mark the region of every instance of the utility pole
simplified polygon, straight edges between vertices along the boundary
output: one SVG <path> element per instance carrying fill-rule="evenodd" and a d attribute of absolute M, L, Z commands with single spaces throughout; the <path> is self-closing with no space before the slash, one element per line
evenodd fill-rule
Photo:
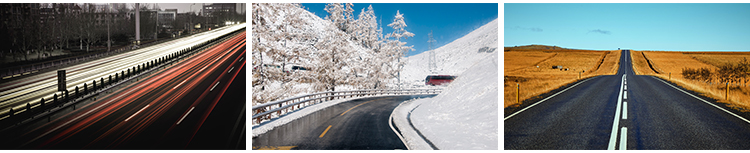
<path fill-rule="evenodd" d="M 136 3 L 135 14 L 135 23 L 136 35 L 135 33 L 136 40 L 135 45 L 139 45 L 140 43 L 140 16 L 139 11 L 140 13 L 140 8 L 139 3 Z"/>
<path fill-rule="evenodd" d="M 158 29 L 159 31 L 158 25 L 159 27 L 158 21 L 159 9 L 157 9 L 157 4 L 154 4 L 153 8 L 155 11 L 156 18 L 155 27 L 154 40 L 157 40 L 158 36 Z"/>
<path fill-rule="evenodd" d="M 433 38 L 433 34 L 432 29 L 431 31 L 428 35 L 429 39 L 428 41 L 429 45 L 429 51 L 430 49 L 429 56 L 429 69 L 432 74 L 436 74 L 437 72 L 435 57 L 434 42 L 436 42 Z"/>
<path fill-rule="evenodd" d="M 107 29 L 108 35 L 107 46 L 107 50 L 108 52 L 111 51 L 111 41 L 110 34 L 111 36 L 110 31 L 110 21 L 111 19 L 110 14 L 111 8 L 110 3 L 107 3 L 107 25 L 108 31 Z"/>
<path fill-rule="evenodd" d="M 189 18 L 189 34 L 192 34 L 194 29 L 194 26 L 192 22 L 192 17 L 194 14 L 192 10 L 192 6 L 196 4 L 194 2 L 192 5 L 191 3 Z"/>

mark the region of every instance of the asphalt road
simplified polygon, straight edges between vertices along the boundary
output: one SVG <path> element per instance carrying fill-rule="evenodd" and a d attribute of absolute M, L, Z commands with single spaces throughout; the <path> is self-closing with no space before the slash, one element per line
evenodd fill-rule
<path fill-rule="evenodd" d="M 330 150 L 348 149 L 355 150 L 363 149 L 374 150 L 383 150 L 406 149 L 406 147 L 389 126 L 388 121 L 391 113 L 396 106 L 404 101 L 421 96 L 390 96 L 388 97 L 380 97 L 359 99 L 341 103 L 324 109 L 298 119 L 253 138 L 253 149 L 272 148 L 279 148 L 307 150 L 317 149 Z"/>
<path fill-rule="evenodd" d="M 5 139 L 0 140 L 0 148 L 9 149 L 244 149 L 244 139 L 239 136 L 244 134 L 244 112 L 245 108 L 244 93 L 229 90 L 244 90 L 245 54 L 245 40 L 246 36 L 243 32 L 224 43 L 215 46 L 142 78 L 136 81 L 100 95 L 96 100 L 79 104 L 76 109 L 61 111 L 46 119 L 42 118 L 1 132 Z M 243 81 L 233 82 L 241 77 Z M 203 135 L 213 135 L 208 137 Z"/>
<path fill-rule="evenodd" d="M 750 123 L 740 117 L 748 115 L 727 108 L 714 100 L 676 86 L 661 79 L 651 76 L 635 75 L 633 71 L 629 52 L 623 50 L 617 75 L 600 76 L 583 80 L 547 96 L 552 97 L 504 116 L 504 149 L 585 149 L 589 150 L 606 149 L 730 149 L 750 149 Z"/>

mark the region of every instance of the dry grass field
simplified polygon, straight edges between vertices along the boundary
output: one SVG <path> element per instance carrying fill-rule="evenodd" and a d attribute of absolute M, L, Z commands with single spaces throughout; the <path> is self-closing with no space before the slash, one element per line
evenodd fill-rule
<path fill-rule="evenodd" d="M 554 48 L 550 46 L 546 46 L 554 49 L 535 49 L 524 48 L 522 49 L 506 48 L 504 54 L 504 107 L 519 105 L 516 101 L 516 97 L 517 84 L 520 85 L 520 101 L 532 98 L 578 80 L 579 78 L 579 72 L 581 72 L 581 78 L 585 78 L 600 75 L 611 75 L 616 73 L 619 63 L 620 51 L 601 51 L 577 50 Z M 563 66 L 563 70 L 551 68 L 557 65 Z"/>
<path fill-rule="evenodd" d="M 685 79 L 681 73 L 683 68 L 708 68 L 714 71 L 720 65 L 728 63 L 737 63 L 744 58 L 750 58 L 750 52 L 668 52 L 646 51 L 631 51 L 631 55 L 633 63 L 633 67 L 637 74 L 642 75 L 653 75 L 670 81 L 684 88 L 702 93 L 702 95 L 716 99 L 720 102 L 729 104 L 729 106 L 744 112 L 750 111 L 750 88 L 745 84 L 733 84 L 729 85 L 729 100 L 726 100 L 726 84 L 715 82 L 707 82 Z M 654 69 L 650 68 L 646 59 L 650 60 Z M 669 75 L 671 71 L 671 80 Z"/>

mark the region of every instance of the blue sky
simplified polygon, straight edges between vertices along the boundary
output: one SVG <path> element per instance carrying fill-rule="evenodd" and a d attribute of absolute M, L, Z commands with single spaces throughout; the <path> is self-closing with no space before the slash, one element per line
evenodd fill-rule
<path fill-rule="evenodd" d="M 612 50 L 619 48 L 626 48 L 638 50 L 691 51 L 750 51 L 750 4 L 611 4 L 531 4 L 505 3 L 504 8 L 504 46 L 517 46 L 534 44 L 553 45 L 569 48 L 583 49 Z"/>
<path fill-rule="evenodd" d="M 451 4 L 443 3 L 437 4 L 415 3 L 397 3 L 393 4 L 383 3 L 354 3 L 353 8 L 355 10 L 354 17 L 358 16 L 362 9 L 372 5 L 373 9 L 379 20 L 383 19 L 381 25 L 384 30 L 384 34 L 390 33 L 394 30 L 386 25 L 392 22 L 397 10 L 404 15 L 407 26 L 406 30 L 415 34 L 416 36 L 406 39 L 407 45 L 414 45 L 415 51 L 409 52 L 407 56 L 415 55 L 424 51 L 429 50 L 428 38 L 428 34 L 432 29 L 433 33 L 433 37 L 436 41 L 435 48 L 445 45 L 498 18 L 498 3 L 464 4 Z M 302 5 L 309 11 L 314 13 L 324 19 L 328 14 L 324 9 L 326 4 L 320 3 L 303 3 Z"/>

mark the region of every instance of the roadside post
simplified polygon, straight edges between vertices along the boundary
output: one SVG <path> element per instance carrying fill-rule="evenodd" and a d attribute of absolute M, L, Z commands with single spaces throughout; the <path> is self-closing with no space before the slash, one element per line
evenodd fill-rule
<path fill-rule="evenodd" d="M 728 100 L 728 96 L 729 88 L 728 89 L 729 82 L 727 82 L 726 85 L 725 100 Z"/>
<path fill-rule="evenodd" d="M 519 92 L 520 94 L 520 85 L 521 84 L 517 83 L 517 90 L 516 94 L 517 92 L 516 98 L 517 96 L 516 100 L 517 99 L 516 103 L 519 104 L 520 104 L 520 100 L 519 102 L 520 99 L 519 94 L 520 96 Z"/>

